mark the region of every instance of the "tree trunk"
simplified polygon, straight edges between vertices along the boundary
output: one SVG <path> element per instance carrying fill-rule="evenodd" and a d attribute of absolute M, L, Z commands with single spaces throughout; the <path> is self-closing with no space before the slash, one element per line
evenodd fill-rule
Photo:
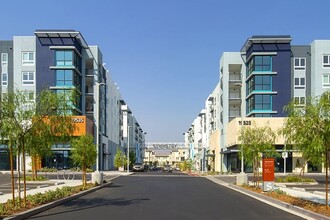
<path fill-rule="evenodd" d="M 10 161 L 11 177 L 11 181 L 12 197 L 12 201 L 14 207 L 15 205 L 15 189 L 14 189 L 15 187 L 14 178 L 13 157 L 13 148 L 11 143 L 9 143 L 10 145 L 9 149 L 10 153 Z"/>
<path fill-rule="evenodd" d="M 20 156 L 21 156 L 20 148 L 18 148 L 18 178 L 17 176 L 18 180 L 18 197 L 19 207 L 21 207 L 21 187 L 20 185 L 21 181 L 20 177 L 21 179 L 21 172 L 20 174 L 21 166 L 21 160 Z"/>
<path fill-rule="evenodd" d="M 26 159 L 25 156 L 25 148 L 24 141 L 22 141 L 22 146 L 23 162 L 23 174 L 24 190 L 24 207 L 26 207 L 26 167 L 25 162 L 26 164 L 25 159 Z"/>
<path fill-rule="evenodd" d="M 328 151 L 326 151 L 326 159 L 325 163 L 326 171 L 326 209 L 328 209 Z"/>
<path fill-rule="evenodd" d="M 87 187 L 86 186 L 86 167 L 84 164 L 82 167 L 82 174 L 83 188 Z"/>

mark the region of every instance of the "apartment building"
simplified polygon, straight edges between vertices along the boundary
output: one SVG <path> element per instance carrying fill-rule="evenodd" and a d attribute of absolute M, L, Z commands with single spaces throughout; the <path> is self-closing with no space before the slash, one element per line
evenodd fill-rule
<path fill-rule="evenodd" d="M 144 150 L 144 156 L 143 163 L 146 164 L 151 164 L 159 166 L 170 165 L 174 167 L 179 166 L 179 164 L 185 161 L 189 158 L 189 148 L 185 147 L 185 143 L 173 143 L 169 142 L 159 143 L 153 143 L 149 142 L 151 143 L 146 143 Z"/>
<path fill-rule="evenodd" d="M 219 109 L 217 113 L 219 120 L 219 124 L 214 133 L 210 132 L 213 126 L 212 121 L 214 116 L 210 107 L 213 103 L 215 90 L 208 98 L 205 107 L 207 112 L 206 117 L 207 124 L 209 128 L 207 133 L 208 147 L 210 147 L 208 156 L 214 161 L 214 165 L 209 163 L 211 170 L 222 172 L 239 172 L 241 168 L 241 158 L 239 158 L 239 146 L 238 135 L 243 126 L 250 126 L 254 124 L 258 126 L 269 125 L 275 132 L 282 127 L 286 116 L 284 107 L 293 99 L 297 105 L 305 105 L 309 97 L 319 96 L 330 88 L 330 40 L 315 40 L 309 45 L 291 45 L 292 38 L 288 35 L 254 35 L 246 40 L 240 52 L 224 52 L 220 58 L 219 73 Z M 300 153 L 286 148 L 284 138 L 276 138 L 275 147 L 278 152 L 288 151 L 288 156 L 285 160 L 281 158 L 275 158 L 275 171 L 284 173 L 284 161 L 286 165 L 286 173 L 295 170 L 297 162 L 303 159 Z M 185 136 L 186 146 L 194 143 L 193 122 Z M 309 164 L 305 166 L 305 171 L 321 171 L 321 168 Z M 251 171 L 251 167 L 245 166 L 244 171 Z"/>
<path fill-rule="evenodd" d="M 0 40 L 1 68 L 1 93 L 5 93 L 18 90 L 26 92 L 33 102 L 37 93 L 45 89 L 50 89 L 57 93 L 71 94 L 74 91 L 76 95 L 74 105 L 70 112 L 73 118 L 78 116 L 79 120 L 73 120 L 83 124 L 85 128 L 79 135 L 90 134 L 94 136 L 94 140 L 97 147 L 98 156 L 95 170 L 109 170 L 114 168 L 113 164 L 114 156 L 118 147 L 122 146 L 123 135 L 122 128 L 130 126 L 124 123 L 122 108 L 122 104 L 123 100 L 119 91 L 103 61 L 103 54 L 98 46 L 88 45 L 80 32 L 73 30 L 36 30 L 33 36 L 14 36 L 13 40 L 5 41 Z M 59 169 L 70 168 L 72 165 L 70 158 L 70 143 L 57 143 L 52 147 L 53 155 L 42 159 L 42 166 L 49 167 L 54 167 Z M 2 144 L 0 154 L 2 159 L 0 162 L 0 169 L 9 169 L 8 163 L 6 163 L 8 156 L 7 147 Z M 140 134 L 142 130 L 134 117 L 132 117 L 135 124 L 134 129 L 140 132 L 138 138 L 133 138 L 139 145 L 143 145 L 144 137 Z M 29 167 L 29 161 L 27 161 L 27 167 Z"/>

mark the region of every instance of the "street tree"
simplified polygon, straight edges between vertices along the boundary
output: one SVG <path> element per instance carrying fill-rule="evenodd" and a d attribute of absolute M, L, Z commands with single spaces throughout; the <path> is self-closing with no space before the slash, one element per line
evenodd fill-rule
<path fill-rule="evenodd" d="M 71 118 L 66 115 L 66 113 L 59 115 L 59 110 L 67 112 L 68 108 L 70 108 L 59 95 L 49 90 L 43 90 L 38 94 L 36 99 L 34 99 L 34 93 L 31 93 L 22 91 L 10 92 L 1 99 L 1 111 L 2 125 L 1 138 L 8 142 L 12 158 L 13 152 L 15 152 L 18 156 L 18 179 L 19 203 L 21 206 L 20 181 L 21 175 L 20 170 L 23 170 L 24 196 L 24 206 L 26 206 L 26 156 L 28 152 L 35 155 L 41 155 L 40 151 L 45 151 L 46 147 L 50 152 L 50 143 L 60 140 L 62 135 L 67 136 L 73 132 L 74 128 Z M 21 163 L 20 157 L 22 157 L 22 165 Z"/>
<path fill-rule="evenodd" d="M 273 157 L 278 155 L 275 148 L 275 143 L 276 133 L 271 129 L 269 125 L 261 126 L 257 126 L 254 122 L 251 126 L 247 127 L 243 127 L 240 132 L 238 139 L 241 142 L 240 147 L 240 151 L 239 155 L 244 158 L 245 164 L 252 165 L 253 169 L 254 179 L 254 183 L 259 187 L 259 176 L 260 158 L 263 157 L 268 158 Z"/>
<path fill-rule="evenodd" d="M 120 148 L 117 148 L 117 150 L 116 154 L 114 158 L 114 165 L 116 168 L 123 167 L 124 167 L 127 162 L 126 157 L 123 152 Z"/>
<path fill-rule="evenodd" d="M 75 164 L 81 167 L 82 171 L 82 181 L 83 187 L 86 187 L 87 183 L 86 176 L 86 170 L 95 164 L 96 160 L 97 152 L 96 145 L 95 145 L 93 140 L 93 136 L 89 135 L 84 135 L 79 137 L 71 139 L 71 158 L 74 164 Z"/>
<path fill-rule="evenodd" d="M 305 159 L 306 160 L 316 165 L 324 164 L 326 172 L 326 204 L 328 204 L 328 174 L 329 162 L 330 140 L 330 92 L 326 92 L 318 97 L 312 97 L 307 101 L 306 105 L 301 106 L 293 101 L 288 104 L 285 109 L 288 114 L 288 117 L 282 130 L 281 133 L 285 136 L 287 143 L 292 144 L 294 148 L 300 151 Z"/>
<path fill-rule="evenodd" d="M 130 148 L 129 155 L 129 165 L 130 167 L 133 166 L 136 160 L 136 155 L 135 150 L 131 149 Z"/>

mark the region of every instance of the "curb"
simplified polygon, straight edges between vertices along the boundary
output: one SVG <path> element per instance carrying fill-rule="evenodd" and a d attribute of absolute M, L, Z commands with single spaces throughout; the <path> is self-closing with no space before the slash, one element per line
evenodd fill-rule
<path fill-rule="evenodd" d="M 22 220 L 30 217 L 34 215 L 38 214 L 47 210 L 55 207 L 60 205 L 64 203 L 75 199 L 88 194 L 96 191 L 107 186 L 113 185 L 112 184 L 111 180 L 115 179 L 116 178 L 120 176 L 117 176 L 107 180 L 110 181 L 99 186 L 94 187 L 88 190 L 83 191 L 68 197 L 63 198 L 46 204 L 42 205 L 26 211 L 12 215 L 12 216 L 5 217 L 3 220 Z"/>

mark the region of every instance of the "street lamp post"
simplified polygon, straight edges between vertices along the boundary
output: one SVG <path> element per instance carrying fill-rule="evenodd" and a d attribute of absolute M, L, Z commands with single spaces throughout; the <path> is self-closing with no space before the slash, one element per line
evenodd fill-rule
<path fill-rule="evenodd" d="M 127 143 L 128 143 L 127 146 L 128 146 L 127 149 L 127 173 L 129 173 L 129 168 L 130 160 L 129 156 L 130 144 L 130 128 L 134 127 L 132 126 L 128 126 L 127 135 L 128 140 Z"/>
<path fill-rule="evenodd" d="M 241 172 L 237 176 L 236 184 L 239 185 L 247 184 L 248 180 L 247 175 L 244 171 L 244 158 L 243 151 L 241 148 Z M 235 86 L 239 86 L 241 90 L 241 128 L 244 129 L 244 117 L 243 113 L 244 111 L 243 100 L 244 94 L 243 83 L 236 83 Z M 240 80 L 243 80 L 243 76 L 242 79 Z"/>
<path fill-rule="evenodd" d="M 100 121 L 99 114 L 99 107 L 100 103 L 99 98 L 100 100 L 99 93 L 99 87 L 102 85 L 106 85 L 106 83 L 102 83 L 96 82 L 96 104 L 95 124 L 96 130 L 96 169 L 94 173 L 92 175 L 92 183 L 98 183 L 99 185 L 102 184 L 103 180 L 103 173 L 101 172 L 99 172 L 99 154 L 100 152 L 99 147 L 100 149 L 99 142 L 99 128 L 100 124 L 99 119 Z"/>
<path fill-rule="evenodd" d="M 104 83 L 100 83 L 96 82 L 97 97 L 96 100 L 96 113 L 97 111 L 96 118 L 96 139 L 97 151 L 96 166 L 96 170 L 98 173 L 99 169 L 99 151 L 100 153 L 99 146 L 99 126 L 100 124 L 99 119 L 100 121 L 99 114 L 100 103 L 99 98 L 100 100 L 99 93 L 99 87 L 102 85 L 107 85 Z"/>

